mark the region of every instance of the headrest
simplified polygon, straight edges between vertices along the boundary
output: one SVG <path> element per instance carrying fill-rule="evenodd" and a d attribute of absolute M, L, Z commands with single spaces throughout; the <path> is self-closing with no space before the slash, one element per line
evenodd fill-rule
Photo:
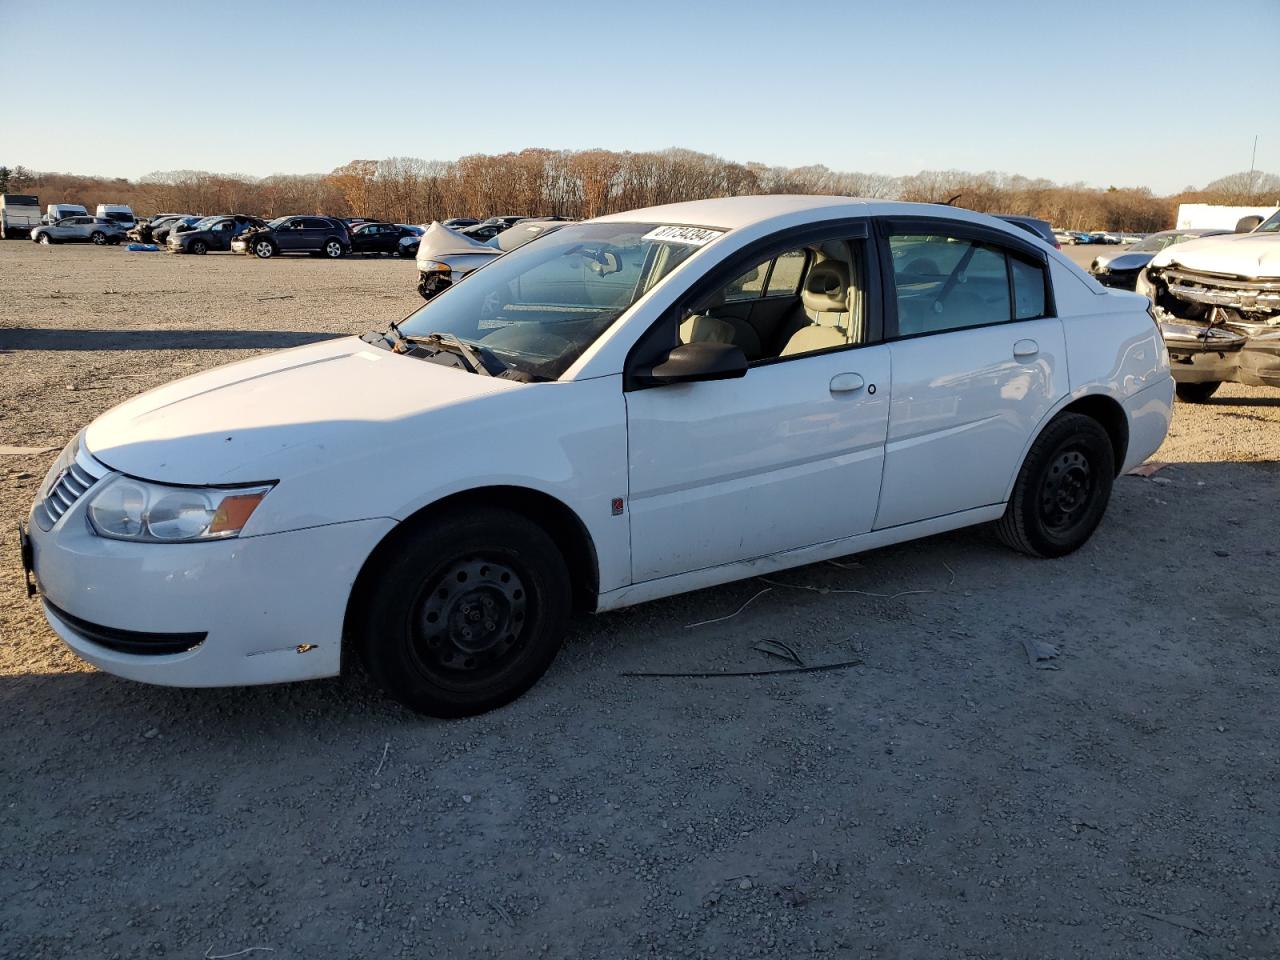
<path fill-rule="evenodd" d="M 848 299 L 850 280 L 848 264 L 838 260 L 824 260 L 816 263 L 809 271 L 802 290 L 802 300 L 805 308 L 817 312 L 846 312 L 850 309 Z"/>

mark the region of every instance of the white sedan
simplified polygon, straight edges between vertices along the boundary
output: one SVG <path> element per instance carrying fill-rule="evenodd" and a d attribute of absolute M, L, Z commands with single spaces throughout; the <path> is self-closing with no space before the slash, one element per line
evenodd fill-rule
<path fill-rule="evenodd" d="M 104 670 L 141 681 L 182 686 L 258 684 L 331 676 L 356 652 L 389 694 L 422 713 L 455 717 L 495 708 L 525 692 L 552 663 L 573 610 L 602 611 L 975 524 L 992 523 L 1010 547 L 1052 558 L 1080 548 L 1103 518 L 1115 476 L 1155 452 L 1169 428 L 1173 391 L 1166 352 L 1143 297 L 1107 290 L 1049 246 L 997 219 L 948 207 L 810 196 L 716 199 L 634 211 L 567 226 L 490 263 L 386 331 L 279 352 L 198 374 L 142 395 L 101 416 L 65 449 L 40 489 L 24 547 L 51 626 L 75 652 Z"/>

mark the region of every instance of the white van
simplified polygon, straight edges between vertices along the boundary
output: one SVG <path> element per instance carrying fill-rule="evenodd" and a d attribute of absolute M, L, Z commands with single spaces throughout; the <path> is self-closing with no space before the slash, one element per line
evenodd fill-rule
<path fill-rule="evenodd" d="M 98 218 L 111 220 L 126 230 L 133 228 L 137 224 L 137 220 L 132 210 L 128 205 L 112 204 L 99 204 L 96 209 L 96 214 Z"/>
<path fill-rule="evenodd" d="M 49 204 L 44 219 L 44 223 L 53 224 L 64 218 L 76 216 L 88 216 L 87 208 L 77 204 L 59 203 L 61 204 Z"/>

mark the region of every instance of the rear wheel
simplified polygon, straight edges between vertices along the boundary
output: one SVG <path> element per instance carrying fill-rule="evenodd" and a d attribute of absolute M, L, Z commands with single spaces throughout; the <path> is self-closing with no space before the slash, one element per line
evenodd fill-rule
<path fill-rule="evenodd" d="M 322 249 L 323 256 L 333 259 L 340 258 L 343 254 L 343 249 L 341 244 L 336 240 L 328 240 Z"/>
<path fill-rule="evenodd" d="M 1032 446 L 1018 475 L 1005 515 L 996 524 L 997 535 L 1007 546 L 1033 556 L 1049 558 L 1063 556 L 1076 550 L 1087 541 L 1100 522 L 1108 504 L 1115 473 L 1115 455 L 1108 434 L 1096 420 L 1080 414 L 1063 413 L 1050 422 Z"/>
<path fill-rule="evenodd" d="M 1213 396 L 1221 385 L 1221 381 L 1211 381 L 1209 382 L 1187 383 L 1176 383 L 1175 388 L 1176 395 L 1179 400 L 1190 403 L 1204 403 Z"/>
<path fill-rule="evenodd" d="M 425 522 L 391 554 L 378 572 L 364 601 L 358 641 L 365 665 L 381 687 L 407 707 L 430 716 L 447 718 L 478 714 L 506 704 L 530 688 L 551 664 L 561 645 L 570 610 L 569 574 L 563 557 L 546 531 L 521 515 L 504 509 L 489 508 Z"/>
<path fill-rule="evenodd" d="M 194 240 L 189 247 L 191 253 L 199 255 L 207 254 L 208 246 L 206 242 L 201 240 Z"/>
<path fill-rule="evenodd" d="M 96 245 L 105 245 L 107 242 L 106 234 L 100 231 L 96 231 L 91 234 L 90 240 Z"/>
<path fill-rule="evenodd" d="M 252 248 L 253 252 L 258 258 L 265 259 L 271 258 L 276 252 L 273 244 L 269 240 L 262 239 L 254 242 Z"/>

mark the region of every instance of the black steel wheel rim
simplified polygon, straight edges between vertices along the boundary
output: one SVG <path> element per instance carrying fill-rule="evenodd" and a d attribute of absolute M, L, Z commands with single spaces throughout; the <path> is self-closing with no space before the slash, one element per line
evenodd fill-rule
<path fill-rule="evenodd" d="M 1060 534 L 1068 532 L 1080 523 L 1087 513 L 1096 487 L 1096 476 L 1086 452 L 1076 447 L 1067 447 L 1057 452 L 1050 462 L 1041 485 L 1039 504 L 1041 520 L 1050 532 Z"/>
<path fill-rule="evenodd" d="M 473 556 L 450 562 L 424 586 L 413 609 L 411 639 L 412 656 L 420 670 L 434 681 L 453 686 L 468 686 L 486 681 L 506 669 L 526 646 L 532 610 L 526 579 L 508 559 Z"/>

